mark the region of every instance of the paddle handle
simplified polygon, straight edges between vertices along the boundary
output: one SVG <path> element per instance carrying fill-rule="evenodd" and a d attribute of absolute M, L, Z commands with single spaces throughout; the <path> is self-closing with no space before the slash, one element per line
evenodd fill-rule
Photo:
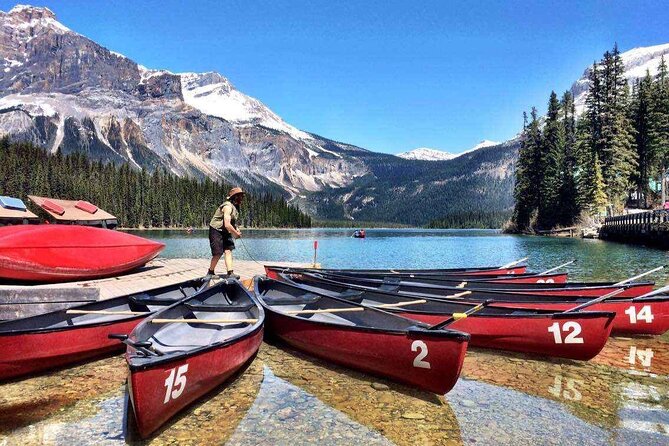
<path fill-rule="evenodd" d="M 576 262 L 576 259 L 574 259 L 570 261 L 544 271 L 538 274 L 539 275 L 545 275 L 553 272 L 572 264 Z"/>
<path fill-rule="evenodd" d="M 223 324 L 227 323 L 230 324 L 249 323 L 249 324 L 258 322 L 258 319 L 152 319 L 151 323 L 161 324 L 166 323 L 200 323 L 219 324 Z"/>
<path fill-rule="evenodd" d="M 620 286 L 638 279 L 648 275 L 659 271 L 665 268 L 668 265 L 662 265 L 662 266 L 655 268 L 640 274 L 636 276 L 632 277 L 620 282 L 614 284 L 614 286 Z"/>
<path fill-rule="evenodd" d="M 151 312 L 122 311 L 93 310 L 82 310 L 70 309 L 65 311 L 68 314 L 81 314 L 83 315 L 87 314 L 108 315 L 144 315 L 151 314 Z"/>
<path fill-rule="evenodd" d="M 522 258 L 504 265 L 500 267 L 500 269 L 504 269 L 509 268 L 518 264 L 529 259 L 529 257 L 526 257 Z"/>
<path fill-rule="evenodd" d="M 473 307 L 464 313 L 455 313 L 448 319 L 440 323 L 430 326 L 427 330 L 433 330 L 440 329 L 458 320 L 463 319 L 476 312 L 479 311 L 494 301 L 491 299 L 489 299 Z"/>
<path fill-rule="evenodd" d="M 389 308 L 406 306 L 418 304 L 422 304 L 428 302 L 424 299 L 418 299 L 420 300 L 409 301 L 396 303 L 394 304 L 389 304 L 373 305 L 374 308 Z"/>
<path fill-rule="evenodd" d="M 311 314 L 330 313 L 353 312 L 364 311 L 366 307 L 353 307 L 351 308 L 345 308 L 325 309 L 303 310 L 286 311 L 285 313 L 293 315 L 300 314 Z"/>
<path fill-rule="evenodd" d="M 596 298 L 584 303 L 570 309 L 563 311 L 566 313 L 576 312 L 588 307 L 604 301 L 605 300 L 616 296 L 620 294 L 629 287 L 625 286 L 603 296 Z"/>

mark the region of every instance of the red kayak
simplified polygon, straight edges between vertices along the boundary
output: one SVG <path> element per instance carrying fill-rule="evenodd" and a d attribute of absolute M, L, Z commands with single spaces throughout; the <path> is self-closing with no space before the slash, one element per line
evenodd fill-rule
<path fill-rule="evenodd" d="M 83 280 L 118 275 L 142 266 L 155 257 L 164 248 L 163 244 L 133 235 L 111 230 L 77 225 L 24 225 L 0 227 L 0 278 L 27 281 L 47 281 L 51 282 Z"/>
<path fill-rule="evenodd" d="M 606 343 L 612 328 L 612 321 L 615 315 L 609 312 L 580 312 L 566 313 L 518 308 L 493 307 L 487 306 L 466 317 L 455 320 L 449 327 L 471 334 L 470 346 L 581 360 L 587 360 L 597 355 Z M 449 319 L 452 315 L 465 313 L 478 304 L 474 303 L 464 303 L 425 298 L 419 299 L 381 291 L 363 291 L 321 282 L 303 282 L 298 280 L 297 285 L 309 292 L 337 296 L 367 305 L 378 307 L 402 316 L 434 325 Z"/>
<path fill-rule="evenodd" d="M 8 321 L 0 322 L 0 381 L 18 377 L 74 363 L 118 350 L 121 345 L 116 341 L 108 339 L 108 334 L 120 332 L 129 332 L 144 318 L 150 313 L 192 293 L 202 284 L 198 281 L 190 281 L 134 295 L 115 298 L 78 306 L 41 315 Z"/>
<path fill-rule="evenodd" d="M 454 299 L 477 303 L 492 300 L 491 306 L 500 306 L 527 309 L 537 309 L 555 311 L 564 311 L 592 300 L 593 296 L 546 296 L 535 294 L 521 294 L 486 290 L 446 289 L 442 287 L 427 286 L 411 291 L 401 288 L 390 291 L 405 296 L 412 296 L 418 298 L 425 297 L 450 300 Z M 588 309 L 595 311 L 612 312 L 616 314 L 613 323 L 612 334 L 640 334 L 659 335 L 669 330 L 669 296 L 661 295 L 650 297 L 621 298 L 615 297 L 594 305 Z M 322 282 L 364 291 L 374 291 L 378 288 L 356 285 L 343 281 L 335 281 L 313 275 L 303 274 L 300 280 Z"/>
<path fill-rule="evenodd" d="M 343 299 L 308 292 L 295 285 L 256 276 L 254 283 L 256 294 L 266 311 L 268 332 L 295 348 L 323 359 L 439 394 L 446 394 L 455 384 L 459 376 L 470 336 L 459 331 L 439 329 L 432 330 L 428 325 Z"/>
<path fill-rule="evenodd" d="M 348 284 L 379 288 L 388 291 L 411 292 L 420 292 L 424 289 L 431 293 L 437 290 L 443 290 L 444 295 L 456 293 L 462 290 L 477 290 L 517 294 L 529 294 L 545 296 L 576 296 L 599 297 L 620 289 L 622 293 L 615 295 L 619 298 L 626 297 L 637 297 L 652 292 L 654 283 L 643 282 L 618 285 L 611 283 L 597 283 L 593 284 L 583 283 L 549 284 L 500 284 L 488 282 L 454 281 L 437 280 L 421 278 L 406 279 L 399 277 L 370 278 L 364 277 L 340 276 L 320 273 L 314 274 L 303 273 L 304 277 L 313 276 Z M 300 273 L 287 275 L 291 277 L 299 277 Z"/>
<path fill-rule="evenodd" d="M 264 310 L 238 281 L 224 281 L 158 312 L 138 325 L 130 336 L 116 336 L 128 345 L 126 355 L 130 376 L 128 381 L 133 417 L 127 417 L 128 421 L 135 421 L 139 436 L 147 438 L 180 411 L 227 380 L 246 365 L 257 353 L 263 337 Z"/>

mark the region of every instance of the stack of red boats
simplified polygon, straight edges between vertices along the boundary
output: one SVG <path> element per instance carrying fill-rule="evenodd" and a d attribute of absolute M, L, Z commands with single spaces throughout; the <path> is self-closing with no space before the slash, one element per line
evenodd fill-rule
<path fill-rule="evenodd" d="M 498 267 L 431 270 L 337 270 L 266 267 L 267 276 L 255 277 L 253 295 L 237 281 L 208 282 L 192 281 L 128 296 L 34 317 L 0 323 L 0 344 L 6 354 L 0 361 L 0 381 L 89 358 L 125 344 L 129 373 L 129 406 L 140 437 L 149 437 L 173 416 L 201 396 L 240 371 L 254 358 L 265 332 L 302 351 L 339 364 L 391 379 L 423 390 L 443 394 L 456 384 L 468 346 L 587 361 L 599 353 L 612 333 L 657 335 L 669 330 L 669 296 L 663 294 L 666 288 L 653 291 L 653 284 L 637 280 L 661 267 L 617 283 L 572 283 L 554 269 L 533 275 L 517 262 Z"/>

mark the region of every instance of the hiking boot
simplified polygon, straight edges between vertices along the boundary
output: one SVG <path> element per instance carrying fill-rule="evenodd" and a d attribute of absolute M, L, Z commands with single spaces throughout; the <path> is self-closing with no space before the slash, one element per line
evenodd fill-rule
<path fill-rule="evenodd" d="M 229 272 L 225 277 L 229 279 L 238 280 L 240 279 L 240 276 L 232 272 Z"/>

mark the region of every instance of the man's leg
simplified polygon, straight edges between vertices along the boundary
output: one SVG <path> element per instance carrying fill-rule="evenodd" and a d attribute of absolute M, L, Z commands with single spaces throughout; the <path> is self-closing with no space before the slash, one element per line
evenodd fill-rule
<path fill-rule="evenodd" d="M 208 274 L 210 275 L 214 275 L 215 273 L 215 269 L 221 257 L 221 255 L 219 254 L 217 255 L 213 255 L 211 260 L 209 269 Z"/>
<path fill-rule="evenodd" d="M 232 250 L 226 250 L 224 254 L 225 261 L 227 273 L 228 277 L 235 279 L 239 279 L 240 277 L 238 275 L 234 274 L 233 267 L 233 261 Z"/>

